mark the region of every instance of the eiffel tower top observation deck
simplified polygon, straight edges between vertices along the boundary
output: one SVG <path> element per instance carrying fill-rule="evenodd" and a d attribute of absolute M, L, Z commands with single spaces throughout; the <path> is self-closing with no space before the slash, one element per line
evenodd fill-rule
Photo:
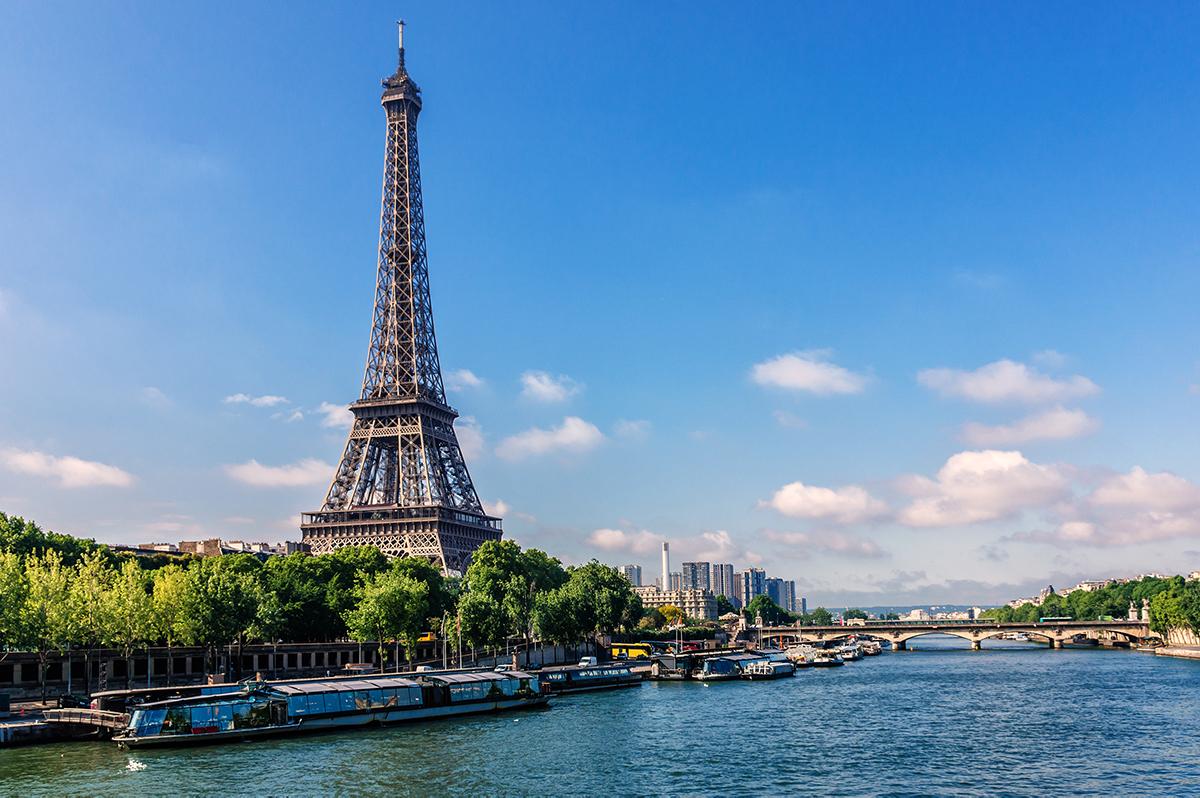
<path fill-rule="evenodd" d="M 458 414 L 447 404 L 436 344 L 430 296 L 416 127 L 422 104 L 420 89 L 406 71 L 402 21 L 399 25 L 399 58 L 396 72 L 384 80 L 382 100 L 387 126 L 378 268 L 371 335 L 360 399 L 350 406 L 355 422 L 321 510 L 302 515 L 302 536 L 316 554 L 351 545 L 373 545 L 389 556 L 424 556 L 449 571 L 464 571 L 471 554 L 483 541 L 501 538 L 500 520 L 485 514 L 468 472 L 452 425 Z"/>

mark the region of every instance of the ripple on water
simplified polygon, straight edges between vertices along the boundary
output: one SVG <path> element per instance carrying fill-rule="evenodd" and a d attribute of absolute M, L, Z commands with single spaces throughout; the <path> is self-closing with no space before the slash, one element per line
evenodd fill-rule
<path fill-rule="evenodd" d="M 796 793 L 859 795 L 1200 795 L 1200 663 L 1116 651 L 1043 649 L 1006 645 L 971 653 L 955 643 L 926 638 L 918 651 L 873 657 L 838 669 L 801 671 L 795 679 L 764 683 L 660 684 L 559 699 L 551 710 L 416 724 L 388 729 L 203 748 L 123 753 L 110 744 L 71 744 L 6 750 L 0 754 L 0 795 L 120 795 L 170 792 L 191 795 L 309 795 L 377 791 L 395 795 L 695 794 Z"/>

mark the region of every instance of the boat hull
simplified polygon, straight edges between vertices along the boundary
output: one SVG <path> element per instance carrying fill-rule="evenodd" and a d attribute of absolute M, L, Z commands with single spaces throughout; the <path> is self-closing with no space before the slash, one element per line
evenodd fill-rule
<path fill-rule="evenodd" d="M 543 695 L 532 699 L 527 698 L 413 709 L 392 709 L 352 715 L 307 719 L 285 725 L 194 734 L 158 735 L 147 737 L 122 736 L 113 738 L 117 745 L 125 749 L 218 744 L 309 733 L 398 724 L 409 722 L 541 707 L 547 705 L 550 696 Z"/>

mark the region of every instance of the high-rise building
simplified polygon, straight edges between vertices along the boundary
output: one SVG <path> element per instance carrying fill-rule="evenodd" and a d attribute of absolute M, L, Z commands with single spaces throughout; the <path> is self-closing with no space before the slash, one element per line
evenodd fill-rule
<path fill-rule="evenodd" d="M 682 589 L 687 590 L 692 589 L 711 590 L 710 571 L 710 562 L 684 562 L 681 567 L 682 581 Z"/>
<path fill-rule="evenodd" d="M 800 608 L 800 613 L 805 615 L 808 613 L 807 606 L 807 598 L 802 596 L 799 600 Z"/>
<path fill-rule="evenodd" d="M 717 563 L 711 566 L 710 588 L 714 595 L 723 596 L 732 601 L 737 600 L 734 582 L 734 570 L 732 564 Z"/>
<path fill-rule="evenodd" d="M 669 546 L 668 542 L 664 541 L 661 546 L 661 576 L 659 582 L 660 587 L 663 591 L 670 589 L 669 552 Z"/>
<path fill-rule="evenodd" d="M 682 589 L 682 572 L 670 572 L 669 577 L 668 590 L 673 591 L 678 591 Z"/>
<path fill-rule="evenodd" d="M 318 555 L 348 546 L 374 546 L 388 556 L 414 556 L 428 559 L 447 572 L 464 573 L 473 552 L 484 542 L 502 539 L 501 520 L 485 513 L 469 474 L 453 426 L 458 413 L 447 403 L 434 333 L 417 142 L 417 119 L 422 107 L 421 91 L 406 71 L 401 27 L 397 70 L 383 82 L 382 106 L 387 120 L 380 234 L 373 320 L 361 395 L 349 408 L 353 421 L 344 451 L 320 510 L 301 515 L 302 540 Z"/>
<path fill-rule="evenodd" d="M 620 566 L 620 570 L 623 575 L 634 587 L 640 587 L 642 584 L 642 570 L 641 565 L 631 564 Z"/>
<path fill-rule="evenodd" d="M 766 595 L 776 604 L 783 608 L 782 587 L 784 579 L 776 577 L 769 577 L 765 579 Z"/>
<path fill-rule="evenodd" d="M 796 584 L 794 580 L 783 580 L 781 592 L 781 597 L 780 606 L 787 611 L 791 613 L 795 613 L 797 609 L 796 602 Z"/>
<path fill-rule="evenodd" d="M 743 607 L 747 606 L 756 597 L 766 593 L 766 574 L 764 570 L 759 568 L 749 568 L 742 572 L 739 586 L 740 600 Z"/>

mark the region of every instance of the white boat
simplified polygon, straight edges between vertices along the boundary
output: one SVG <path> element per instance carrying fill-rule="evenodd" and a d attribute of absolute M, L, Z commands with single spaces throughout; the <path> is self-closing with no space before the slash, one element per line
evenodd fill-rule
<path fill-rule="evenodd" d="M 741 677 L 750 680 L 767 680 L 793 676 L 795 672 L 795 666 L 789 661 L 758 660 L 747 664 L 742 668 Z"/>

